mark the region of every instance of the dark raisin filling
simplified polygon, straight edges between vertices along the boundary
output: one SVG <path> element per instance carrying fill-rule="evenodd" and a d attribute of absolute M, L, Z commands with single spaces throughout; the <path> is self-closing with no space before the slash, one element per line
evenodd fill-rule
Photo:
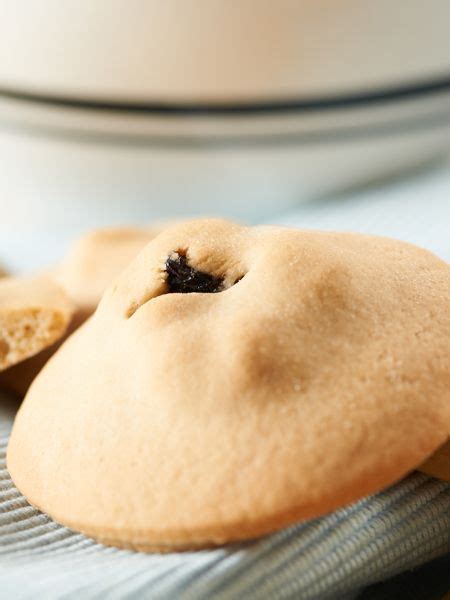
<path fill-rule="evenodd" d="M 166 261 L 167 283 L 169 293 L 191 293 L 195 292 L 202 293 L 213 293 L 223 291 L 223 278 L 214 276 L 210 274 L 194 269 L 188 264 L 186 256 L 180 254 L 173 257 L 169 257 Z"/>

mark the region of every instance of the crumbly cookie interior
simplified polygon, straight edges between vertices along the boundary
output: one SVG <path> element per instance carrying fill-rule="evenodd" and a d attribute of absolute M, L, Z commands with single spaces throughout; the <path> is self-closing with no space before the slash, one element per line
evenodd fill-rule
<path fill-rule="evenodd" d="M 37 353 L 43 348 L 48 346 L 58 339 L 65 324 L 64 316 L 58 311 L 42 308 L 23 310 L 13 310 L 0 316 L 0 369 L 2 370 Z"/>

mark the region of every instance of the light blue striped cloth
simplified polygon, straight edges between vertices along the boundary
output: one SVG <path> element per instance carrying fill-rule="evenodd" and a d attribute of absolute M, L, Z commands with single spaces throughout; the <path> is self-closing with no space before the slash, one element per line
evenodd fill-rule
<path fill-rule="evenodd" d="M 416 472 L 386 491 L 322 518 L 303 523 L 257 541 L 214 550 L 163 555 L 150 555 L 104 547 L 85 537 L 58 525 L 30 506 L 11 481 L 5 463 L 7 441 L 12 421 L 7 402 L 0 397 L 0 596 L 1 600 L 38 599 L 177 599 L 184 600 L 215 599 L 220 600 L 251 599 L 351 600 L 365 586 L 450 552 L 450 486 Z"/>

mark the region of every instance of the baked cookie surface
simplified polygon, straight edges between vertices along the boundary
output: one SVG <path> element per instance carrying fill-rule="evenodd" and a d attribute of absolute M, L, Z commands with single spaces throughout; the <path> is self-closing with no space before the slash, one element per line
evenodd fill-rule
<path fill-rule="evenodd" d="M 73 308 L 67 296 L 59 286 L 48 278 L 44 277 L 33 278 L 2 278 L 0 282 L 0 372 L 32 356 L 51 345 L 63 335 L 70 321 Z"/>
<path fill-rule="evenodd" d="M 428 457 L 450 434 L 450 266 L 422 249 L 393 240 L 365 235 L 303 231 L 269 226 L 248 228 L 217 220 L 200 220 L 167 229 L 147 246 L 105 294 L 95 315 L 64 344 L 35 380 L 16 419 L 8 451 L 8 466 L 14 481 L 30 502 L 62 523 L 109 544 L 146 550 L 196 548 L 259 536 L 306 518 L 321 515 L 393 483 Z"/>

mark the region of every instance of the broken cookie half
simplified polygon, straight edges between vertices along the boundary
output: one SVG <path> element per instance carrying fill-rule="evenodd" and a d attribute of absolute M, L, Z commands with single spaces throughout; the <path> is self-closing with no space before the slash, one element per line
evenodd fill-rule
<path fill-rule="evenodd" d="M 63 336 L 71 319 L 73 310 L 72 304 L 63 290 L 48 277 L 38 277 L 34 278 L 3 278 L 0 282 L 0 372 L 23 361 L 45 349 Z"/>

